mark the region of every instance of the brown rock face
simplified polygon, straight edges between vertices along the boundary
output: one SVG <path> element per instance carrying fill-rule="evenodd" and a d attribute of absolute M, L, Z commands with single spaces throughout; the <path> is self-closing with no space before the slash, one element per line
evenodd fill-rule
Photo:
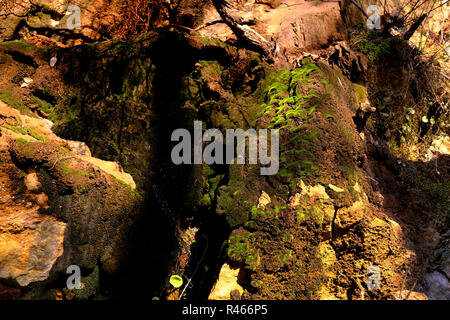
<path fill-rule="evenodd" d="M 325 45 L 336 34 L 343 31 L 343 27 L 340 15 L 339 7 L 339 3 L 330 3 L 319 1 L 310 1 L 306 2 L 298 1 L 290 6 L 281 6 L 274 10 L 269 14 L 263 18 L 263 23 L 267 28 L 269 36 L 273 37 L 280 47 L 289 48 L 320 48 L 321 45 Z"/>
<path fill-rule="evenodd" d="M 63 251 L 64 234 L 67 224 L 52 217 L 38 214 L 36 208 L 26 209 L 13 207 L 14 213 L 10 210 L 4 211 L 0 217 L 0 278 L 7 279 L 13 279 L 21 286 L 26 286 L 31 283 L 47 279 L 52 268 L 58 258 L 62 255 Z"/>
<path fill-rule="evenodd" d="M 0 278 L 12 280 L 21 286 L 26 286 L 31 283 L 44 280 L 48 277 L 50 272 L 56 261 L 63 253 L 64 234 L 67 224 L 51 216 L 38 213 L 39 208 L 46 206 L 47 199 L 44 193 L 39 193 L 42 186 L 35 171 L 31 171 L 23 177 L 23 191 L 28 195 L 26 200 L 22 197 L 17 196 L 17 184 L 10 179 L 10 174 L 14 171 L 14 167 L 8 159 L 9 137 L 15 133 L 3 127 L 0 145 Z M 0 103 L 0 125 L 15 126 L 21 114 L 16 110 L 10 108 L 3 103 Z"/>
<path fill-rule="evenodd" d="M 83 144 L 72 141 L 68 143 L 51 132 L 51 122 L 43 118 L 26 116 L 0 101 L 0 279 L 6 280 L 16 286 L 25 287 L 33 283 L 44 281 L 56 272 L 65 271 L 68 265 L 74 264 L 92 269 L 100 258 L 104 270 L 114 272 L 119 266 L 121 228 L 125 228 L 130 222 L 128 215 L 132 210 L 122 203 L 133 205 L 132 197 L 129 193 L 135 186 L 132 177 L 124 172 L 116 163 L 104 161 L 85 155 L 81 155 L 71 152 L 69 148 L 79 151 L 77 147 Z M 20 294 L 14 289 L 5 289 L 4 295 L 10 297 Z M 121 183 L 113 177 L 118 176 L 128 182 Z M 101 194 L 104 187 L 106 194 Z M 90 208 L 95 203 L 97 208 Z M 112 194 L 114 199 L 107 197 Z M 126 214 L 121 214 L 122 208 Z"/>
<path fill-rule="evenodd" d="M 361 201 L 357 201 L 353 203 L 351 207 L 342 208 L 337 211 L 336 222 L 335 222 L 338 227 L 344 229 L 349 227 L 359 222 L 363 219 L 364 215 L 364 211 L 365 204 Z"/>
<path fill-rule="evenodd" d="M 338 2 L 309 1 L 299 0 L 292 0 L 288 1 L 228 1 L 234 9 L 230 11 L 243 26 L 249 26 L 266 40 L 275 44 L 274 49 L 275 60 L 281 65 L 294 62 L 297 56 L 306 50 L 319 49 L 331 41 L 344 38 L 345 31 Z M 198 30 L 202 35 L 220 39 L 224 41 L 233 37 L 233 32 L 224 23 L 214 23 L 221 19 L 213 7 L 204 7 L 203 23 Z"/>
<path fill-rule="evenodd" d="M 61 221 L 50 215 L 44 215 L 37 212 L 40 208 L 46 206 L 47 198 L 44 193 L 36 194 L 40 191 L 42 186 L 34 171 L 24 176 L 25 192 L 28 196 L 26 201 L 23 197 L 17 197 L 14 183 L 6 172 L 13 170 L 13 166 L 5 163 L 2 156 L 0 175 L 0 278 L 12 280 L 21 286 L 26 286 L 31 283 L 47 279 L 57 259 L 62 255 L 66 223 Z M 4 152 L 4 148 L 0 148 L 0 153 Z"/>

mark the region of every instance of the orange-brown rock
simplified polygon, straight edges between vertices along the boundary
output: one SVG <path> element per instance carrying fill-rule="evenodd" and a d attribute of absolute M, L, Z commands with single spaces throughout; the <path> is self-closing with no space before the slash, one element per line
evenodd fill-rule
<path fill-rule="evenodd" d="M 63 253 L 64 234 L 66 227 L 66 223 L 60 221 L 50 216 L 37 214 L 37 208 L 28 209 L 21 207 L 16 207 L 12 206 L 2 212 L 0 219 L 0 278 L 14 280 L 21 286 L 26 286 L 31 283 L 47 279 L 52 268 L 56 261 Z"/>
<path fill-rule="evenodd" d="M 102 261 L 103 270 L 114 273 L 119 267 L 122 253 L 121 233 L 129 224 L 135 199 L 131 191 L 135 186 L 133 179 L 113 162 L 108 162 L 85 155 L 80 156 L 68 150 L 72 146 L 77 146 L 75 142 L 68 143 L 54 134 L 51 130 L 52 122 L 37 116 L 33 117 L 24 115 L 0 101 L 0 278 L 22 287 L 47 280 L 53 272 L 64 272 L 68 265 L 74 264 L 93 269 L 98 260 Z M 66 203 L 60 199 L 68 199 L 67 194 L 74 199 Z M 114 176 L 124 179 L 124 183 L 119 182 Z"/>

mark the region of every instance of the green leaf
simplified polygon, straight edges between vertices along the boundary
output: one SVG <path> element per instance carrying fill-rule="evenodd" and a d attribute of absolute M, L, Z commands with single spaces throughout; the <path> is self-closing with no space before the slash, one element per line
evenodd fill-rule
<path fill-rule="evenodd" d="M 175 288 L 178 288 L 182 286 L 183 284 L 183 280 L 180 276 L 176 275 L 172 275 L 169 281 L 171 285 Z"/>

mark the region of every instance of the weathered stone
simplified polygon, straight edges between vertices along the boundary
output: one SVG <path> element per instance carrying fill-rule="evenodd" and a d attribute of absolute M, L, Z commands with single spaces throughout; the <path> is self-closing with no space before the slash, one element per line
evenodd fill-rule
<path fill-rule="evenodd" d="M 269 195 L 264 191 L 262 191 L 262 193 L 258 201 L 258 203 L 257 207 L 263 209 L 265 209 L 266 206 L 271 203 L 271 199 Z"/>
<path fill-rule="evenodd" d="M 305 183 L 301 180 L 300 179 L 298 185 L 302 190 L 302 195 L 305 194 L 311 197 L 314 197 L 318 199 L 322 199 L 325 200 L 330 199 L 329 195 L 325 192 L 325 187 L 321 185 L 309 186 L 305 185 Z"/>
<path fill-rule="evenodd" d="M 230 294 L 233 290 L 237 290 L 241 296 L 243 292 L 242 286 L 238 282 L 240 269 L 231 267 L 225 263 L 220 270 L 219 277 L 212 290 L 208 298 L 210 300 L 230 300 L 231 298 Z"/>
<path fill-rule="evenodd" d="M 82 155 L 90 157 L 92 156 L 91 152 L 89 148 L 86 143 L 78 141 L 76 141 L 66 140 L 66 141 L 68 144 L 71 151 L 78 155 Z"/>
<path fill-rule="evenodd" d="M 30 191 L 35 191 L 39 190 L 42 186 L 38 179 L 37 174 L 34 170 L 33 172 L 28 173 L 25 178 L 25 184 L 29 192 Z"/>
<path fill-rule="evenodd" d="M 320 49 L 320 45 L 326 45 L 330 40 L 343 38 L 344 26 L 340 14 L 339 4 L 335 2 L 289 0 L 284 2 L 274 1 L 269 2 L 247 1 L 230 1 L 236 21 L 241 21 L 242 25 L 247 26 L 243 23 L 251 23 L 253 30 L 266 40 L 276 43 L 274 55 L 276 63 L 281 66 L 288 64 L 294 65 L 303 51 L 309 49 Z M 224 22 L 220 23 L 221 18 L 214 8 L 206 6 L 203 14 L 202 25 L 197 27 L 200 34 L 225 41 L 233 37 L 233 32 Z"/>
<path fill-rule="evenodd" d="M 64 234 L 66 227 L 66 223 L 59 221 L 52 217 L 38 214 L 35 209 L 17 211 L 13 209 L 13 213 L 9 210 L 5 211 L 0 216 L 0 278 L 15 280 L 20 286 L 26 286 L 31 283 L 44 280 L 48 278 L 50 271 L 58 258 L 62 255 L 63 251 Z"/>
<path fill-rule="evenodd" d="M 365 211 L 365 204 L 361 201 L 355 201 L 351 207 L 346 207 L 339 209 L 338 208 L 335 224 L 340 228 L 344 229 L 349 227 L 359 222 L 363 219 Z"/>
<path fill-rule="evenodd" d="M 331 184 L 329 184 L 328 187 L 334 191 L 338 193 L 340 193 L 344 192 L 344 189 L 338 187 Z"/>
<path fill-rule="evenodd" d="M 400 291 L 399 291 L 393 294 L 395 300 L 428 300 L 428 298 L 426 294 L 420 292 L 406 290 Z"/>

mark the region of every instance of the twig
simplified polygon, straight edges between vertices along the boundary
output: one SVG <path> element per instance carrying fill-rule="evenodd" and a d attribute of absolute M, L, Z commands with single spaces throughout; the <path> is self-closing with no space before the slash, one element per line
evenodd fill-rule
<path fill-rule="evenodd" d="M 212 0 L 214 6 L 216 10 L 219 14 L 221 18 L 232 30 L 238 39 L 249 46 L 254 50 L 259 52 L 269 59 L 272 59 L 271 44 L 264 37 L 247 25 L 242 21 L 242 17 L 239 16 L 239 10 L 235 8 L 230 4 L 228 0 Z"/>
<path fill-rule="evenodd" d="M 181 293 L 179 297 L 179 300 L 181 300 L 184 295 L 184 294 L 186 290 L 190 284 L 198 269 L 200 265 L 203 260 L 208 248 L 208 239 L 206 236 L 202 235 L 206 240 L 206 244 L 205 249 L 203 253 L 201 258 L 197 264 L 195 269 L 191 277 L 192 278 L 189 278 L 188 282 Z"/>
<path fill-rule="evenodd" d="M 379 186 L 380 183 L 376 180 L 368 175 L 365 175 L 365 177 L 370 179 L 377 183 Z"/>
<path fill-rule="evenodd" d="M 197 31 L 204 28 L 215 24 L 222 23 L 227 23 L 223 20 L 216 20 L 209 22 L 202 25 L 194 29 L 191 30 L 196 31 Z"/>
<path fill-rule="evenodd" d="M 404 300 L 408 300 L 409 297 L 411 293 L 415 288 L 417 284 L 418 281 L 417 278 L 413 285 L 411 289 L 409 291 Z M 401 294 L 402 296 L 402 293 Z"/>
<path fill-rule="evenodd" d="M 351 0 L 351 1 L 363 14 L 367 19 L 371 19 L 370 18 L 363 8 L 354 0 Z M 371 22 L 373 22 L 372 19 Z"/>

